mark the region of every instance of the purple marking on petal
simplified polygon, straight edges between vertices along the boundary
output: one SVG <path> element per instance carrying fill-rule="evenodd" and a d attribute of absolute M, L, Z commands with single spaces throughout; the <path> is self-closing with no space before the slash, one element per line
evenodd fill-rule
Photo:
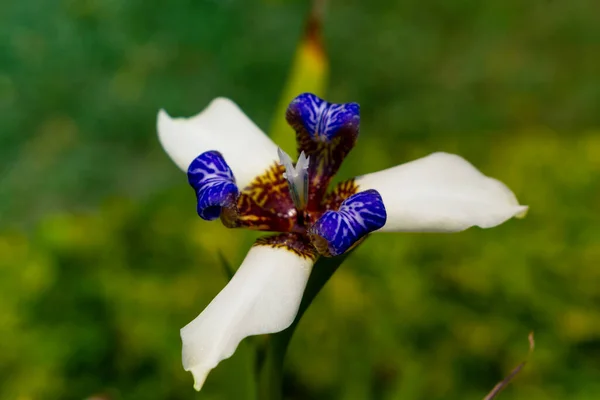
<path fill-rule="evenodd" d="M 305 93 L 296 97 L 290 104 L 286 113 L 286 119 L 296 132 L 298 154 L 303 151 L 310 158 L 309 173 L 309 196 L 307 209 L 312 210 L 318 209 L 331 179 L 339 169 L 344 159 L 354 146 L 359 135 L 360 115 L 360 106 L 356 103 L 336 104 L 330 103 L 310 93 Z"/>
<path fill-rule="evenodd" d="M 325 256 L 336 256 L 342 254 L 351 248 L 356 242 L 369 233 L 382 227 L 386 224 L 387 214 L 381 196 L 376 190 L 367 190 L 353 195 L 343 201 L 338 211 L 327 211 L 317 220 L 310 230 L 310 236 L 316 237 L 313 241 L 320 251 L 325 251 Z M 325 250 L 320 243 L 324 240 L 328 244 Z"/>
<path fill-rule="evenodd" d="M 239 192 L 232 171 L 225 161 L 222 155 L 217 151 L 208 151 L 198 156 L 190 165 L 187 172 L 189 184 L 194 188 L 197 198 L 197 211 L 199 216 L 205 220 L 213 220 L 219 217 L 222 207 L 226 206 L 230 206 L 234 204 Z"/>
<path fill-rule="evenodd" d="M 326 101 L 311 93 L 305 93 L 296 97 L 290 104 L 288 108 L 288 115 L 293 115 L 297 116 L 312 139 L 325 142 L 331 141 L 343 127 L 350 128 L 351 133 L 355 136 L 354 141 L 358 135 L 360 119 L 360 106 L 356 103 L 334 104 Z"/>

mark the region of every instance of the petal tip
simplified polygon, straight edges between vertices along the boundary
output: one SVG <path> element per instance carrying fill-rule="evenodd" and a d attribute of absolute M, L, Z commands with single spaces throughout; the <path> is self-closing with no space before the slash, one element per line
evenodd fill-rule
<path fill-rule="evenodd" d="M 194 381 L 194 389 L 199 392 L 202 388 L 211 369 L 204 368 L 200 367 L 193 367 L 187 370 L 192 373 Z"/>
<path fill-rule="evenodd" d="M 302 93 L 294 98 L 290 103 L 286 112 L 286 118 L 289 124 L 297 131 L 305 131 L 312 140 L 323 142 L 329 142 L 342 131 L 347 131 L 355 142 L 358 133 L 360 118 L 360 106 L 356 103 L 343 103 L 341 104 L 331 103 L 311 93 Z"/>
<path fill-rule="evenodd" d="M 518 219 L 522 219 L 526 217 L 529 211 L 529 206 L 523 205 L 521 206 L 519 206 L 519 211 L 513 216 Z"/>
<path fill-rule="evenodd" d="M 161 127 L 164 127 L 172 121 L 172 119 L 165 109 L 161 108 L 158 112 L 157 117 L 157 125 L 159 137 L 161 135 L 161 131 L 162 131 Z"/>
<path fill-rule="evenodd" d="M 168 114 L 164 108 L 160 108 L 158 112 L 158 117 L 159 119 L 164 118 L 170 118 L 169 114 Z"/>
<path fill-rule="evenodd" d="M 185 135 L 181 135 L 181 124 L 179 124 L 177 118 L 173 118 L 167 113 L 165 109 L 159 109 L 157 116 L 157 133 L 159 142 L 164 150 L 170 157 L 175 164 L 183 171 L 187 171 L 189 164 L 193 159 L 193 157 L 186 153 L 181 144 L 182 140 L 185 140 Z"/>

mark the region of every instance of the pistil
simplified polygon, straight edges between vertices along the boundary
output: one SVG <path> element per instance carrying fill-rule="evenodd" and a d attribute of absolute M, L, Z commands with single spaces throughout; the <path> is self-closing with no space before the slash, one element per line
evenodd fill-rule
<path fill-rule="evenodd" d="M 291 197 L 299 215 L 302 215 L 307 203 L 308 195 L 308 177 L 309 157 L 305 156 L 304 152 L 301 153 L 295 167 L 289 155 L 279 148 L 278 153 L 280 159 L 280 163 L 285 167 L 286 171 L 283 175 L 288 182 Z"/>

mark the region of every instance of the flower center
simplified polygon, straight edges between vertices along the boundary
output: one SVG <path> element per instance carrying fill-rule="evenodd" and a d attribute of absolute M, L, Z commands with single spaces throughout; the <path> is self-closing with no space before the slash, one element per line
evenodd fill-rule
<path fill-rule="evenodd" d="M 342 254 L 360 241 L 366 234 L 382 227 L 385 222 L 386 214 L 380 194 L 374 191 L 358 192 L 358 187 L 352 179 L 335 186 L 332 192 L 327 192 L 330 182 L 346 156 L 355 144 L 359 130 L 359 107 L 357 103 L 337 104 L 329 103 L 311 94 L 305 93 L 296 97 L 287 109 L 286 118 L 296 132 L 299 155 L 298 161 L 294 164 L 290 156 L 278 148 L 279 163 L 275 163 L 245 187 L 238 187 L 233 172 L 219 151 L 210 151 L 200 154 L 188 167 L 188 179 L 197 196 L 197 210 L 200 217 L 207 220 L 220 218 L 224 225 L 231 228 L 242 227 L 264 231 L 281 232 L 287 240 L 310 242 L 322 255 L 331 256 Z"/>

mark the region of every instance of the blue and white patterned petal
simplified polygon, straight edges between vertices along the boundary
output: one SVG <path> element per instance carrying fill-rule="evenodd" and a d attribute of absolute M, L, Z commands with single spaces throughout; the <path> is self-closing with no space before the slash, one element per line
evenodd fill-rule
<path fill-rule="evenodd" d="M 290 104 L 286 112 L 286 119 L 296 132 L 297 147 L 298 153 L 304 152 L 306 156 L 310 158 L 309 173 L 309 188 L 307 209 L 311 210 L 318 209 L 332 177 L 336 174 L 344 159 L 354 146 L 359 135 L 360 113 L 360 106 L 356 103 L 332 104 L 310 93 L 305 93 L 296 97 Z"/>
<path fill-rule="evenodd" d="M 330 141 L 334 138 L 341 128 L 350 128 L 357 136 L 360 119 L 360 108 L 357 103 L 335 104 L 326 101 L 311 93 L 305 93 L 296 97 L 290 104 L 288 110 L 288 115 L 297 115 L 300 121 L 312 139 L 325 142 Z"/>
<path fill-rule="evenodd" d="M 221 212 L 221 208 L 234 205 L 239 193 L 232 171 L 219 151 L 208 151 L 203 153 L 193 160 L 188 169 L 187 175 L 189 184 L 194 188 L 197 198 L 197 213 L 202 219 L 210 221 L 218 218 Z"/>
<path fill-rule="evenodd" d="M 346 199 L 341 205 L 338 211 L 327 211 L 319 218 L 311 228 L 309 233 L 314 244 L 320 253 L 326 256 L 336 256 L 344 253 L 367 234 L 384 226 L 387 218 L 387 213 L 380 194 L 375 190 L 367 190 L 355 194 Z"/>

